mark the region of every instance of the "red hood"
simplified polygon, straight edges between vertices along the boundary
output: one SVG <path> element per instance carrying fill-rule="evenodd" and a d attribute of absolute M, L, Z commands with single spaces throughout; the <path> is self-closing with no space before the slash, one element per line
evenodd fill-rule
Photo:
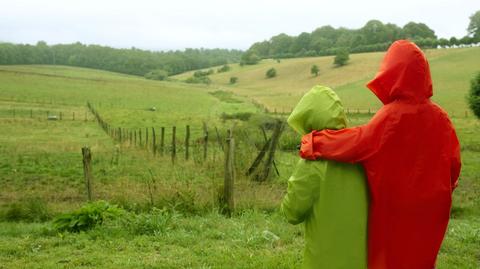
<path fill-rule="evenodd" d="M 395 100 L 401 99 L 417 103 L 421 102 L 432 96 L 432 84 L 429 66 L 428 62 L 423 52 L 412 42 L 405 40 L 400 40 L 393 43 L 388 50 L 381 65 L 380 69 L 374 79 L 367 84 L 367 87 L 381 100 L 383 104 L 387 104 Z"/>

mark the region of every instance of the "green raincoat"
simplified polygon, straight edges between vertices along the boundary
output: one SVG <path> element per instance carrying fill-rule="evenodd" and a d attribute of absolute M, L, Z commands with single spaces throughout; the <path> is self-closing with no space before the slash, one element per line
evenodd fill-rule
<path fill-rule="evenodd" d="M 288 182 L 288 191 L 282 203 L 281 208 L 288 221 L 293 224 L 305 223 L 305 247 L 303 268 L 328 269 L 367 269 L 367 231 L 368 197 L 366 178 L 361 165 L 356 165 L 326 160 L 311 161 L 302 159 L 298 163 L 294 172 Z M 341 129 L 346 127 L 346 119 L 343 107 L 337 95 L 329 88 L 321 86 L 314 86 L 300 101 L 288 119 L 289 125 L 303 136 L 313 130 L 332 129 Z"/>

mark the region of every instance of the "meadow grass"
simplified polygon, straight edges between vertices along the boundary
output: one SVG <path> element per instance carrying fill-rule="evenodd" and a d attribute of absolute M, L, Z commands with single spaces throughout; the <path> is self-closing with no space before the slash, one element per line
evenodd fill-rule
<path fill-rule="evenodd" d="M 302 226 L 288 225 L 277 209 L 285 190 L 288 178 L 298 159 L 294 146 L 299 137 L 287 128 L 282 137 L 275 161 L 281 174 L 260 185 L 243 175 L 255 157 L 264 139 L 257 125 L 266 116 L 244 96 L 235 89 L 220 85 L 198 86 L 175 82 L 158 82 L 106 72 L 66 67 L 34 66 L 2 66 L 0 73 L 0 182 L 0 268 L 297 268 L 301 264 L 303 244 Z M 480 158 L 480 123 L 475 118 L 458 115 L 453 118 L 462 146 L 463 167 L 459 186 L 455 192 L 450 226 L 439 256 L 438 269 L 478 268 L 480 251 Z M 119 205 L 136 215 L 150 218 L 152 207 L 169 209 L 173 218 L 152 234 L 133 232 L 113 221 L 81 233 L 56 233 L 48 220 L 57 215 L 80 207 L 86 200 L 80 149 L 85 145 L 90 146 L 93 154 L 94 196 Z M 179 136 L 177 161 L 173 166 L 169 154 L 153 156 L 152 150 L 112 140 L 98 125 L 85 106 L 87 100 L 93 103 L 105 120 L 117 127 L 134 128 L 158 127 L 177 125 Z M 218 195 L 223 179 L 223 152 L 217 142 L 213 128 L 217 126 L 223 141 L 225 129 L 233 126 L 237 144 L 235 196 L 237 211 L 231 220 L 218 214 Z M 184 161 L 184 127 L 187 123 L 192 126 L 191 160 Z M 210 129 L 210 144 L 207 161 L 202 158 L 202 122 L 207 122 Z M 250 121 L 221 121 L 221 113 L 254 112 Z M 351 114 L 350 125 L 358 125 L 367 122 L 371 116 Z M 364 59 L 366 66 L 372 57 L 381 58 L 381 54 L 352 55 L 352 59 Z M 46 118 L 46 111 L 57 115 L 63 111 L 64 119 L 50 122 Z M 446 51 L 438 51 L 438 60 L 451 54 Z M 255 71 L 256 66 L 244 66 L 245 70 Z M 233 90 L 235 96 L 217 90 Z M 304 60 L 282 60 L 280 64 Z M 282 86 L 278 80 L 274 86 L 281 90 Z M 333 82 L 335 75 L 336 70 L 330 70 Z M 167 144 L 171 134 L 167 128 Z M 240 67 L 234 67 L 232 72 L 240 71 Z M 317 58 L 327 64 L 328 59 Z M 452 105 L 460 105 L 452 98 Z M 463 79 L 462 73 L 455 80 Z M 72 119 L 74 111 L 78 118 Z M 149 110 L 154 105 L 157 111 Z M 358 70 L 359 81 L 362 75 Z"/>

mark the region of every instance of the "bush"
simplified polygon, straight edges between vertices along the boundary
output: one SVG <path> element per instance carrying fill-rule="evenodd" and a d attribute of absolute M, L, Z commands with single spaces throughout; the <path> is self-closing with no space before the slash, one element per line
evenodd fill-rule
<path fill-rule="evenodd" d="M 238 77 L 231 77 L 229 82 L 231 83 L 229 84 L 234 84 L 238 82 Z"/>
<path fill-rule="evenodd" d="M 38 222 L 43 222 L 49 220 L 52 216 L 52 215 L 48 208 L 46 203 L 42 199 L 34 198 L 29 198 L 24 201 L 13 203 L 9 205 L 7 209 L 2 215 L 1 219 L 8 221 L 15 221 Z"/>
<path fill-rule="evenodd" d="M 241 63 L 240 63 L 242 66 L 246 64 L 247 65 L 252 65 L 257 64 L 260 60 L 260 59 L 255 53 L 251 51 L 248 51 L 244 53 L 241 58 Z"/>
<path fill-rule="evenodd" d="M 243 101 L 236 98 L 234 94 L 231 92 L 230 92 L 219 90 L 212 92 L 209 93 L 213 96 L 219 99 L 220 101 L 228 103 L 243 103 Z"/>
<path fill-rule="evenodd" d="M 318 76 L 319 70 L 318 66 L 316 65 L 314 65 L 312 66 L 310 71 L 312 75 Z"/>
<path fill-rule="evenodd" d="M 198 78 L 205 77 L 214 73 L 214 70 L 212 69 L 207 70 L 209 71 L 205 71 L 199 70 L 194 72 L 193 77 Z"/>
<path fill-rule="evenodd" d="M 81 207 L 80 209 L 73 212 L 61 215 L 56 218 L 53 222 L 53 226 L 56 230 L 61 232 L 65 231 L 72 232 L 77 232 L 89 230 L 93 228 L 98 225 L 101 225 L 105 220 L 110 219 L 115 219 L 125 213 L 124 209 L 119 208 L 104 201 L 98 201 L 93 203 L 89 203 Z"/>
<path fill-rule="evenodd" d="M 476 116 L 476 117 L 480 119 L 480 72 L 472 79 L 471 84 L 470 91 L 467 99 L 469 104 L 470 108 Z"/>
<path fill-rule="evenodd" d="M 130 213 L 126 214 L 124 218 L 117 219 L 119 224 L 120 222 L 120 226 L 130 234 L 135 235 L 156 235 L 164 233 L 169 230 L 172 222 L 177 215 L 173 212 L 163 209 L 154 208 L 148 213 L 144 213 L 138 214 Z"/>
<path fill-rule="evenodd" d="M 336 55 L 334 59 L 334 65 L 339 66 L 337 67 L 346 65 L 349 60 L 349 51 L 346 49 L 342 48 L 337 50 Z"/>
<path fill-rule="evenodd" d="M 231 69 L 229 65 L 223 65 L 221 68 L 217 69 L 217 73 L 221 73 L 230 71 L 230 69 Z"/>
<path fill-rule="evenodd" d="M 161 81 L 166 79 L 167 77 L 168 79 L 168 72 L 164 70 L 160 69 L 155 69 L 157 70 L 153 70 L 145 74 L 145 78 L 155 80 L 161 80 Z"/>
<path fill-rule="evenodd" d="M 275 68 L 269 68 L 271 69 L 267 70 L 266 75 L 267 78 L 272 78 L 277 76 L 277 73 Z"/>
<path fill-rule="evenodd" d="M 228 120 L 237 119 L 243 121 L 248 121 L 252 115 L 252 113 L 248 112 L 240 112 L 231 114 L 222 113 L 221 116 L 222 120 Z"/>
<path fill-rule="evenodd" d="M 211 79 L 209 77 L 205 76 L 196 77 L 194 76 L 195 77 L 190 77 L 185 80 L 186 83 L 199 84 L 201 83 L 209 85 L 211 83 Z"/>

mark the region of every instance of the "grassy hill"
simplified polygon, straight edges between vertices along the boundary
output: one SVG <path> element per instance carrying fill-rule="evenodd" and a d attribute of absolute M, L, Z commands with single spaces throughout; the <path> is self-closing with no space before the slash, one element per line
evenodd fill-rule
<path fill-rule="evenodd" d="M 0 187 L 0 268 L 299 268 L 304 244 L 302 227 L 289 225 L 277 210 L 286 189 L 286 182 L 298 160 L 297 151 L 280 148 L 275 157 L 280 174 L 261 184 L 245 177 L 245 172 L 259 151 L 257 145 L 263 145 L 264 139 L 255 121 L 266 116 L 250 102 L 252 98 L 278 110 L 290 108 L 310 86 L 327 80 L 352 107 L 367 108 L 379 103 L 361 85 L 375 73 L 382 53 L 352 55 L 352 63 L 340 69 L 332 68 L 331 57 L 283 60 L 279 63 L 267 60 L 256 66 L 233 66 L 233 70 L 212 76 L 214 85 L 204 86 L 175 82 L 150 81 L 143 78 L 89 69 L 54 66 L 0 66 Z M 463 169 L 460 184 L 455 193 L 450 227 L 438 259 L 438 269 L 477 268 L 480 242 L 480 182 L 479 177 L 480 123 L 472 117 L 456 117 L 453 121 L 457 129 L 462 146 Z M 80 149 L 88 144 L 92 151 L 92 160 L 94 198 L 107 200 L 128 210 L 130 218 L 107 222 L 88 231 L 80 233 L 59 233 L 53 229 L 50 220 L 60 213 L 79 208 L 85 201 L 85 187 Z M 463 99 L 470 72 L 477 66 L 472 59 L 477 59 L 479 51 L 474 49 L 429 51 L 435 75 L 435 83 L 447 85 L 453 89 L 440 91 L 439 102 L 453 109 L 466 109 Z M 166 126 L 166 154 L 152 155 L 152 147 L 114 140 L 102 130 L 86 107 L 88 100 L 112 126 L 145 131 L 155 127 Z M 236 146 L 235 161 L 236 174 L 235 189 L 236 214 L 230 219 L 218 214 L 218 190 L 223 186 L 224 152 L 218 142 L 224 140 L 225 128 L 233 126 Z M 234 114 L 240 112 L 256 113 L 249 121 L 221 121 L 222 113 Z M 191 158 L 185 161 L 184 134 L 187 123 L 192 127 Z M 173 125 L 177 126 L 177 160 L 173 166 L 169 154 Z M 208 124 L 210 139 L 207 158 L 203 160 L 203 121 Z M 296 145 L 298 138 L 287 128 L 280 141 Z M 264 79 L 264 72 L 271 66 L 278 68 L 279 77 L 270 80 Z M 364 123 L 370 117 L 366 115 L 350 115 L 352 124 Z M 309 75 L 310 65 L 320 65 L 321 73 L 316 79 Z M 239 85 L 227 85 L 230 76 L 239 76 Z M 48 121 L 46 114 L 63 116 L 62 120 Z M 217 90 L 228 90 L 238 94 L 233 96 Z M 216 137 L 216 126 L 221 137 Z"/>
<path fill-rule="evenodd" d="M 232 70 L 224 73 L 217 73 L 210 76 L 215 86 L 230 90 L 239 95 L 254 99 L 263 104 L 271 110 L 284 111 L 290 111 L 305 92 L 309 90 L 313 85 L 320 84 L 332 87 L 339 95 L 348 109 L 353 110 L 359 109 L 364 110 L 370 109 L 375 110 L 382 105 L 376 98 L 364 85 L 373 78 L 378 69 L 384 54 L 382 51 L 375 53 L 352 54 L 348 65 L 338 68 L 333 65 L 333 56 L 325 57 L 284 59 L 279 62 L 272 60 L 263 60 L 258 65 L 246 66 L 232 65 Z M 451 113 L 463 114 L 467 108 L 465 102 L 465 96 L 468 90 L 470 80 L 475 72 L 480 71 L 480 48 L 471 48 L 427 50 L 426 54 L 430 63 L 434 85 L 434 100 Z M 272 67 L 277 70 L 277 77 L 269 79 L 265 78 L 265 72 Z M 320 69 L 319 77 L 315 77 L 310 74 L 310 68 L 315 63 Z M 188 72 L 174 77 L 181 80 L 191 76 L 194 72 Z M 234 85 L 229 85 L 229 77 L 238 77 L 238 83 Z"/>
<path fill-rule="evenodd" d="M 216 121 L 221 113 L 231 113 L 248 111 L 253 112 L 258 110 L 248 102 L 223 102 L 209 93 L 211 89 L 203 86 L 180 83 L 153 81 L 139 77 L 91 69 L 60 66 L 0 66 L 0 100 L 15 102 L 15 106 L 20 109 L 23 103 L 28 109 L 47 105 L 54 111 L 60 111 L 62 106 L 77 106 L 84 107 L 88 99 L 103 112 L 102 116 L 109 122 L 120 127 L 140 127 L 157 125 L 173 125 L 178 122 L 200 123 L 204 121 Z M 7 110 L 12 108 L 13 104 L 9 105 L 5 104 L 0 110 Z M 149 111 L 153 107 L 157 108 L 155 112 Z"/>

